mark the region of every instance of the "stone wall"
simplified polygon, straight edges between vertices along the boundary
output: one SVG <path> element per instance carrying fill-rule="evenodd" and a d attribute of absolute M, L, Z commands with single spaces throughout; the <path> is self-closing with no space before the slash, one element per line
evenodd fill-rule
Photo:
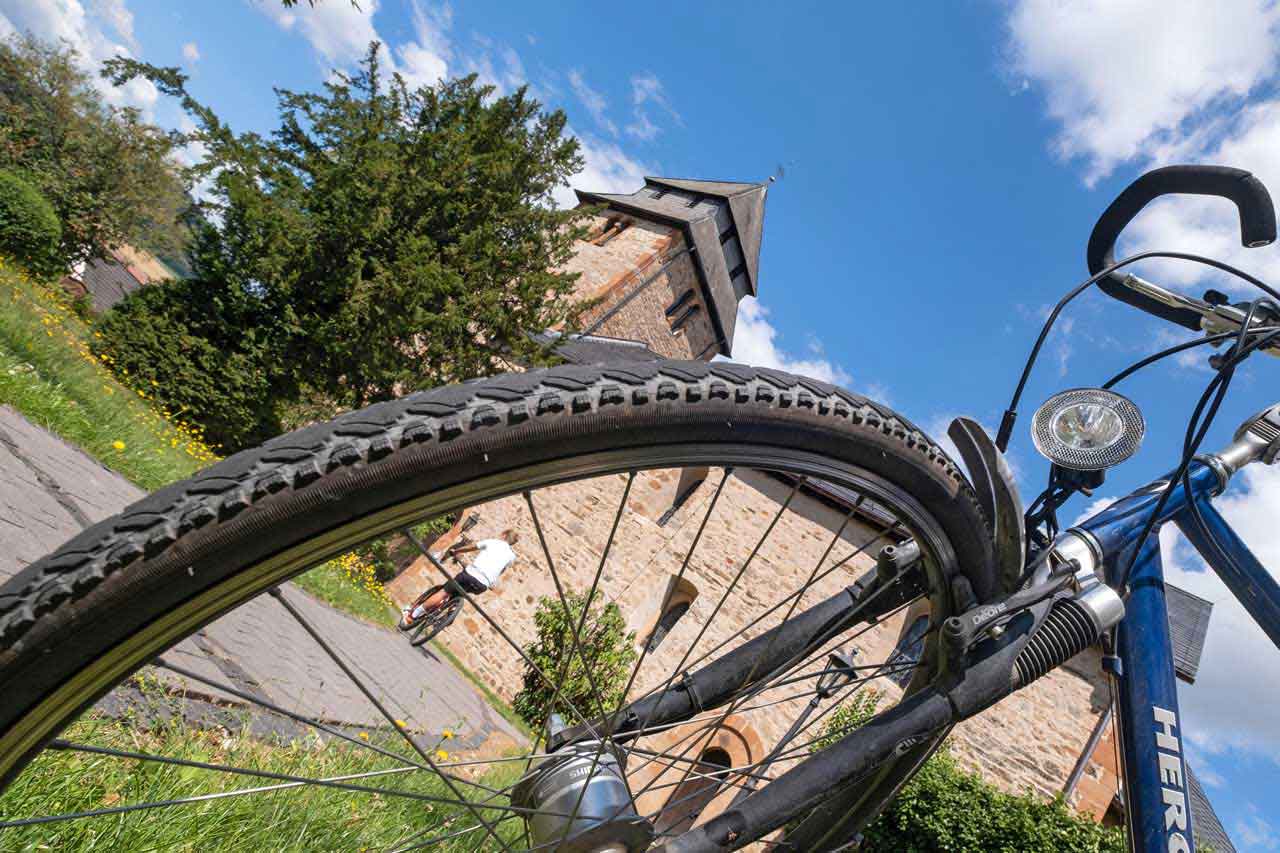
<path fill-rule="evenodd" d="M 686 568 L 678 594 L 691 605 L 647 658 L 631 698 L 660 685 L 670 673 L 693 667 L 739 630 L 747 639 L 775 624 L 787 611 L 786 605 L 752 625 L 752 621 L 800 587 L 818 566 L 820 580 L 803 596 L 802 607 L 834 594 L 870 568 L 884 540 L 870 525 L 844 522 L 844 513 L 804 493 L 795 496 L 765 541 L 759 541 L 792 489 L 770 475 L 740 470 L 729 476 L 714 469 L 649 471 L 636 476 L 610 555 L 600 574 L 600 595 L 620 606 L 639 652 L 653 631 L 717 485 L 725 482 L 715 512 Z M 1061 790 L 1108 697 L 1095 653 L 1088 652 L 953 731 L 952 748 L 961 763 L 1007 791 L 1052 797 Z M 532 614 L 540 597 L 556 595 L 554 576 L 567 588 L 585 592 L 593 582 L 627 478 L 619 475 L 571 483 L 534 493 L 534 506 L 551 552 L 544 555 L 525 500 L 517 496 L 470 509 L 479 522 L 468 535 L 477 540 L 512 527 L 520 532 L 519 557 L 497 588 L 478 599 L 484 610 L 522 646 L 534 638 Z M 685 254 L 600 327 L 596 334 L 644 341 L 652 350 L 672 358 L 712 357 L 715 340 L 690 256 Z M 583 241 L 567 269 L 580 273 L 578 299 L 593 302 L 582 329 L 613 308 L 684 246 L 682 234 L 667 226 L 634 220 L 600 245 Z M 779 702 L 766 708 L 740 708 L 716 733 L 687 740 L 689 727 L 652 734 L 646 743 L 655 750 L 680 742 L 694 760 L 706 749 L 723 749 L 735 765 L 757 760 L 787 728 L 807 699 L 793 699 L 780 688 L 752 699 L 750 706 Z M 469 607 L 439 640 L 504 699 L 510 700 L 522 686 L 524 661 Z M 852 642 L 866 662 L 880 663 L 890 656 L 908 619 L 901 613 L 857 634 Z M 656 808 L 681 779 L 674 769 L 651 765 L 634 770 L 642 808 Z M 433 566 L 419 560 L 388 587 L 402 605 L 440 579 Z M 1074 798 L 1090 814 L 1113 795 L 1115 776 L 1099 766 Z M 689 289 L 700 310 L 680 333 L 672 335 L 667 308 Z M 900 690 L 882 677 L 869 686 L 895 702 Z M 596 235 L 620 224 L 617 215 L 601 215 L 593 222 Z M 726 790 L 704 809 L 704 817 L 726 806 L 733 793 Z M 729 588 L 733 588 L 703 637 L 696 636 Z"/>
<path fill-rule="evenodd" d="M 772 626 L 788 611 L 786 605 L 752 627 L 749 623 L 802 586 L 818 565 L 820 580 L 802 597 L 803 608 L 838 592 L 874 565 L 874 553 L 890 541 L 859 522 L 850 522 L 832 545 L 843 514 L 814 498 L 799 493 L 762 544 L 760 538 L 791 491 L 788 485 L 760 472 L 739 471 L 730 476 L 683 577 L 696 590 L 690 609 L 645 662 L 631 697 L 660 685 L 672 673 L 688 667 L 741 629 L 747 639 Z M 519 558 L 497 587 L 477 601 L 522 647 L 534 638 L 533 612 L 540 597 L 556 595 L 551 565 L 563 588 L 585 592 L 593 582 L 626 481 L 619 475 L 562 485 L 533 493 L 533 503 L 551 555 L 543 554 L 525 499 L 515 496 L 471 509 L 478 521 L 468 535 L 473 539 L 495 536 L 509 527 L 520 532 Z M 1101 683 L 1080 674 L 1097 665 L 1096 655 L 1085 653 L 1072 670 L 1063 667 L 954 730 L 951 743 L 959 761 L 1007 791 L 1052 797 L 1060 791 L 1106 699 Z M 660 609 L 724 472 L 713 467 L 703 485 L 661 527 L 658 522 L 676 494 L 680 471 L 666 470 L 638 474 L 600 579 L 599 595 L 619 605 L 640 652 L 660 616 Z M 510 701 L 522 684 L 524 664 L 482 617 L 469 608 L 439 640 L 502 697 Z M 783 702 L 766 711 L 738 715 L 741 742 L 774 744 L 806 700 Z M 906 618 L 897 615 L 861 632 L 853 642 L 864 662 L 886 661 L 897 643 Z M 390 586 L 402 604 L 424 586 L 438 581 L 435 568 L 421 560 Z M 729 587 L 730 594 L 687 660 L 684 655 Z M 869 686 L 895 702 L 899 689 L 885 678 Z M 665 746 L 686 734 L 680 729 L 654 739 L 651 747 Z M 781 687 L 751 701 L 758 705 L 790 695 Z M 861 553 L 823 577 L 823 572 L 861 549 Z M 739 750 L 734 759 L 755 760 L 761 756 Z"/>
<path fill-rule="evenodd" d="M 662 270 L 664 259 L 677 255 L 684 247 L 684 237 L 674 228 L 631 219 L 628 226 L 599 246 L 589 240 L 580 243 L 574 258 L 564 267 L 567 271 L 581 273 L 574 292 L 579 300 L 593 304 L 579 324 L 584 330 L 610 312 L 618 309 L 593 334 L 642 341 L 661 356 L 681 359 L 708 358 L 716 352 L 716 339 L 691 255 L 685 253 Z M 611 219 L 599 215 L 591 220 L 592 233 L 606 231 Z M 673 332 L 672 324 L 693 307 L 696 313 L 678 330 Z M 693 295 L 668 317 L 667 310 L 691 290 Z M 618 310 L 619 303 L 647 280 L 643 290 Z"/>

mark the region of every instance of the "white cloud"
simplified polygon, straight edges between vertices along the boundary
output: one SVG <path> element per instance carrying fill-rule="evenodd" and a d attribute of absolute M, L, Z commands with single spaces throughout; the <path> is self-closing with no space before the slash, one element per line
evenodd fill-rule
<path fill-rule="evenodd" d="M 1280 763 L 1280 732 L 1276 729 L 1273 710 L 1280 705 L 1280 653 L 1212 571 L 1173 528 L 1165 528 L 1161 541 L 1168 581 L 1215 603 L 1196 685 L 1180 685 L 1179 697 L 1188 735 L 1204 753 L 1218 754 L 1237 749 Z M 1280 530 L 1274 520 L 1280 516 L 1280 470 L 1255 465 L 1245 469 L 1232 489 L 1214 503 L 1264 566 L 1280 566 Z"/>
<path fill-rule="evenodd" d="M 380 39 L 373 24 L 373 17 L 379 8 L 378 0 L 363 0 L 359 5 L 347 2 L 329 2 L 317 3 L 298 10 L 287 9 L 277 2 L 259 3 L 258 8 L 286 30 L 299 32 L 327 64 L 341 67 L 355 64 L 367 53 L 370 42 Z"/>
<path fill-rule="evenodd" d="M 631 77 L 633 112 L 634 120 L 625 127 L 627 133 L 643 141 L 650 141 L 656 137 L 661 129 L 650 117 L 646 104 L 653 104 L 661 108 L 678 124 L 683 124 L 681 117 L 671 104 L 659 78 L 651 72 L 644 72 Z"/>
<path fill-rule="evenodd" d="M 493 86 L 502 95 L 526 84 L 537 93 L 537 85 L 529 83 L 520 54 L 511 46 L 496 44 L 483 34 L 475 34 L 465 49 L 451 39 L 452 13 L 448 4 L 431 5 L 415 0 L 412 4 L 413 40 L 393 46 L 384 61 L 390 71 L 399 72 L 411 86 L 429 85 L 451 74 L 476 73 L 482 83 Z M 277 4 L 265 4 L 260 8 L 284 29 L 302 34 L 325 63 L 347 68 L 362 58 L 370 40 L 380 39 L 373 22 L 379 4 L 374 0 L 360 3 L 360 9 L 343 8 L 339 13 L 332 8 L 351 4 L 326 4 L 290 11 Z M 653 165 L 640 162 L 614 143 L 568 129 L 579 141 L 585 166 L 571 181 L 573 187 L 604 193 L 630 193 L 643 183 L 644 176 L 658 171 Z M 575 93 L 599 124 L 614 137 L 619 134 L 616 126 L 605 114 L 607 100 L 590 87 L 578 70 L 572 70 L 567 77 Z M 644 101 L 659 103 L 674 114 L 656 77 L 641 74 Z M 563 208 L 578 203 L 571 187 L 558 187 L 553 196 L 554 203 Z M 318 17 L 311 14 L 322 7 L 330 11 Z"/>
<path fill-rule="evenodd" d="M 606 113 L 608 105 L 605 97 L 599 92 L 588 85 L 579 70 L 571 69 L 567 74 L 569 83 L 575 95 L 583 106 L 593 118 L 597 125 L 615 137 L 619 134 L 615 123 L 609 119 Z"/>
<path fill-rule="evenodd" d="M 447 4 L 431 10 L 426 9 L 417 0 L 413 0 L 411 14 L 416 39 L 395 47 L 398 69 L 411 89 L 429 86 L 449 75 L 449 60 L 452 54 L 448 33 L 452 25 L 452 10 Z"/>
<path fill-rule="evenodd" d="M 633 103 L 637 108 L 651 102 L 661 107 L 672 118 L 678 123 L 682 122 L 680 115 L 671 104 L 666 94 L 665 88 L 658 77 L 653 72 L 644 72 L 631 77 Z"/>
<path fill-rule="evenodd" d="M 570 128 L 569 133 L 578 137 L 585 164 L 583 169 L 571 179 L 572 186 L 584 190 L 603 193 L 631 193 L 643 184 L 644 176 L 657 170 L 641 163 L 624 152 L 618 145 L 577 134 Z M 572 207 L 577 203 L 575 193 L 568 187 L 558 187 L 554 195 L 555 203 L 561 207 Z"/>
<path fill-rule="evenodd" d="M 200 60 L 201 56 L 198 46 L 195 42 L 188 42 L 183 45 L 182 50 L 183 57 L 190 63 L 194 64 Z"/>
<path fill-rule="evenodd" d="M 1210 769 L 1203 755 L 1224 755 L 1234 750 L 1265 757 L 1280 764 L 1280 731 L 1275 730 L 1273 709 L 1280 704 L 1280 656 L 1271 642 L 1175 527 L 1167 526 L 1161 531 L 1160 542 L 1166 580 L 1215 604 L 1195 685 L 1179 684 L 1179 698 L 1185 728 L 1196 752 L 1195 770 L 1205 784 L 1214 785 L 1221 777 Z M 1229 492 L 1214 503 L 1264 566 L 1280 566 L 1280 531 L 1274 521 L 1280 514 L 1280 470 L 1255 465 L 1245 469 Z M 1089 504 L 1070 524 L 1076 525 L 1115 502 L 1115 497 L 1100 497 Z"/>
<path fill-rule="evenodd" d="M 94 7 L 96 13 L 113 28 L 124 41 L 136 50 L 137 46 L 133 30 L 134 16 L 127 8 L 124 0 L 96 0 Z"/>
<path fill-rule="evenodd" d="M 797 357 L 779 347 L 777 330 L 768 320 L 768 310 L 754 297 L 746 297 L 739 304 L 733 346 L 732 361 L 756 366 L 774 368 L 845 386 L 850 383 L 851 377 L 841 366 L 821 357 L 809 358 Z"/>
<path fill-rule="evenodd" d="M 536 89 L 526 78 L 526 73 L 518 52 L 508 46 L 496 46 L 491 40 L 477 35 L 474 40 L 480 49 L 462 57 L 463 72 L 468 73 L 475 73 L 482 84 L 493 86 L 499 95 L 505 95 L 524 85 L 530 85 L 531 91 Z"/>
<path fill-rule="evenodd" d="M 1194 197 L 1178 197 L 1157 201 L 1136 220 L 1122 245 L 1123 252 L 1127 253 L 1143 248 L 1173 249 L 1200 253 L 1231 263 L 1266 280 L 1280 278 L 1280 248 L 1245 249 L 1240 244 L 1239 217 L 1233 204 L 1221 199 Z M 1280 191 L 1280 99 L 1256 103 L 1244 108 L 1233 118 L 1222 137 L 1210 147 L 1190 151 L 1180 158 L 1188 161 L 1231 165 L 1251 171 L 1274 192 Z M 1179 287 L 1189 287 L 1208 277 L 1218 286 L 1241 294 L 1258 292 L 1241 280 L 1207 271 L 1203 267 L 1182 262 L 1158 261 L 1147 264 L 1154 279 Z M 1152 161 L 1151 165 L 1162 165 L 1169 161 Z"/>
<path fill-rule="evenodd" d="M 1087 164 L 1087 180 L 1091 183 L 1128 161 L 1149 159 L 1162 150 L 1173 151 L 1213 119 L 1215 109 L 1237 103 L 1275 72 L 1280 42 L 1274 31 L 1280 16 L 1280 6 L 1267 0 L 1137 0 L 1120 4 L 1103 0 L 1017 0 L 1007 19 L 1012 72 L 1043 89 L 1049 114 L 1062 128 L 1053 145 L 1057 154 L 1066 159 L 1082 158 Z"/>
<path fill-rule="evenodd" d="M 76 50 L 82 68 L 89 74 L 107 102 L 113 105 L 138 108 L 148 119 L 159 96 L 158 90 L 148 80 L 136 79 L 122 87 L 116 87 L 100 77 L 102 61 L 118 55 L 133 56 L 127 44 L 133 42 L 132 17 L 123 0 L 111 0 L 97 4 L 91 15 L 78 0 L 0 0 L 0 33 L 28 33 L 47 42 L 63 42 Z M 108 35 L 104 27 L 110 27 L 125 44 Z"/>
<path fill-rule="evenodd" d="M 1280 832 L 1261 816 L 1256 806 L 1249 804 L 1249 813 L 1236 821 L 1234 828 L 1236 834 L 1249 850 L 1275 850 L 1280 849 Z"/>
<path fill-rule="evenodd" d="M 625 127 L 627 133 L 643 141 L 650 141 L 656 137 L 661 129 L 651 121 L 645 112 L 637 110 L 635 114 L 635 119 Z"/>

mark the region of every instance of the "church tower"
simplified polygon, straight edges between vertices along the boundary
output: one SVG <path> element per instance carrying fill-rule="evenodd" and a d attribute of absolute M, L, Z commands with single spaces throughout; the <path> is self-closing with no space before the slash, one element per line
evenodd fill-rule
<path fill-rule="evenodd" d="M 575 298 L 590 305 L 579 325 L 583 337 L 560 348 L 561 354 L 578 362 L 625 357 L 628 342 L 645 345 L 651 352 L 667 358 L 709 360 L 717 354 L 731 354 L 738 301 L 756 293 L 767 184 L 724 182 L 648 177 L 641 188 L 630 194 L 577 193 L 581 205 L 602 206 L 566 270 L 580 273 Z"/>

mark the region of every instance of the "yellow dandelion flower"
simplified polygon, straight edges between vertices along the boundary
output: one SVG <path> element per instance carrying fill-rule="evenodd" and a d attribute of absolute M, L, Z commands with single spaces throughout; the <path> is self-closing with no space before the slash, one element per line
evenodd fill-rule
<path fill-rule="evenodd" d="M 451 739 L 455 737 L 455 732 L 452 730 L 447 728 L 442 731 L 442 736 L 446 739 Z"/>
<path fill-rule="evenodd" d="M 118 451 L 122 451 L 126 449 L 126 443 L 120 440 L 116 440 L 112 442 L 112 447 Z"/>
<path fill-rule="evenodd" d="M 395 719 L 395 723 L 398 727 L 402 728 L 406 728 L 407 726 L 406 722 L 402 720 L 397 718 Z"/>
<path fill-rule="evenodd" d="M 367 741 L 369 740 L 369 736 L 367 732 L 362 731 L 358 733 L 358 737 L 363 740 Z"/>
<path fill-rule="evenodd" d="M 449 757 L 448 751 L 437 749 L 435 752 L 436 759 L 440 761 L 447 761 Z"/>

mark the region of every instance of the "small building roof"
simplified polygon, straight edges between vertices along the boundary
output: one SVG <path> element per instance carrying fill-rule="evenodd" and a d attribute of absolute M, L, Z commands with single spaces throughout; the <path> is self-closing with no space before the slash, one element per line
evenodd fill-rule
<path fill-rule="evenodd" d="M 661 361 L 662 356 L 654 352 L 644 343 L 627 339 L 593 335 L 561 335 L 555 332 L 545 332 L 532 337 L 539 343 L 552 345 L 555 353 L 570 363 L 584 365 L 607 363 Z"/>
<path fill-rule="evenodd" d="M 733 220 L 741 243 L 749 277 L 751 295 L 756 295 L 758 288 L 758 275 L 759 255 L 763 232 L 764 210 L 767 192 L 767 184 L 723 181 L 708 181 L 651 177 L 646 177 L 646 183 L 668 186 L 703 195 L 724 198 L 728 201 Z"/>
<path fill-rule="evenodd" d="M 1211 804 L 1199 780 L 1188 763 L 1184 762 L 1186 768 L 1189 798 L 1192 815 L 1192 825 L 1197 846 L 1203 844 L 1212 846 L 1216 853 L 1236 853 L 1236 849 Z"/>
<path fill-rule="evenodd" d="M 1203 649 L 1213 606 L 1210 602 L 1172 584 L 1166 583 L 1166 603 L 1176 674 L 1189 683 L 1194 683 Z"/>

